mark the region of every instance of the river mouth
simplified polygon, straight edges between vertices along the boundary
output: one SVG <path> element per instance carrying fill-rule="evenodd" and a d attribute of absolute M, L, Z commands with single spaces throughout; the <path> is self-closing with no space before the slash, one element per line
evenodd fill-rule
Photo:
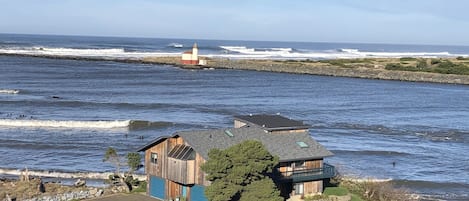
<path fill-rule="evenodd" d="M 131 152 L 161 136 L 170 135 L 178 131 L 233 127 L 233 116 L 252 114 L 280 114 L 312 125 L 311 136 L 336 154 L 325 161 L 343 169 L 344 174 L 384 179 L 431 182 L 430 187 L 412 182 L 402 182 L 403 186 L 424 194 L 434 191 L 439 195 L 445 191 L 449 194 L 465 196 L 461 190 L 468 184 L 467 167 L 468 156 L 461 153 L 469 153 L 468 135 L 469 109 L 467 105 L 469 94 L 468 86 L 374 80 L 235 70 L 186 70 L 167 66 L 103 61 L 61 60 L 31 57 L 0 56 L 0 89 L 9 90 L 8 93 L 0 93 L 0 119 L 14 119 L 21 116 L 38 120 L 81 121 L 113 121 L 142 120 L 133 128 L 126 127 L 112 128 L 64 128 L 9 126 L 0 126 L 0 167 L 14 169 L 55 170 L 65 172 L 113 172 L 113 166 L 102 161 L 105 150 L 114 146 L 121 155 Z M 58 40 L 58 44 L 67 44 L 66 40 Z M 164 41 L 165 46 L 170 42 Z"/>

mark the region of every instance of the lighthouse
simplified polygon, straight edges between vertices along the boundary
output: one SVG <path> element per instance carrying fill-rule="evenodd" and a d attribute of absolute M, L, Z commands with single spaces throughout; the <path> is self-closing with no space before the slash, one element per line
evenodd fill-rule
<path fill-rule="evenodd" d="M 198 50 L 197 45 L 195 42 L 194 44 L 191 51 L 187 51 L 182 54 L 182 56 L 181 63 L 185 65 L 198 65 L 199 63 L 198 54 Z"/>

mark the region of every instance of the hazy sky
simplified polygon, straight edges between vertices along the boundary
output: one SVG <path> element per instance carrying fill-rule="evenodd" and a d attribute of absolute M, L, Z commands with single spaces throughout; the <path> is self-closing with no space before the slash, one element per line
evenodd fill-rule
<path fill-rule="evenodd" d="M 0 0 L 0 33 L 50 34 L 69 35 L 118 36 L 165 38 L 227 39 L 285 41 L 387 43 L 469 45 L 469 1 L 465 0 L 299 0 L 278 1 L 256 0 L 209 1 L 205 0 L 96 0 Z"/>

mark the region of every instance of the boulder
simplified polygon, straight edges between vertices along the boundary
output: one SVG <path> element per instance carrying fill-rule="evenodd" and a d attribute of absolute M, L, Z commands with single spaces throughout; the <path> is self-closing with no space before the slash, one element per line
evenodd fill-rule
<path fill-rule="evenodd" d="M 74 184 L 75 187 L 79 187 L 84 186 L 86 185 L 86 181 L 84 180 L 78 179 Z"/>

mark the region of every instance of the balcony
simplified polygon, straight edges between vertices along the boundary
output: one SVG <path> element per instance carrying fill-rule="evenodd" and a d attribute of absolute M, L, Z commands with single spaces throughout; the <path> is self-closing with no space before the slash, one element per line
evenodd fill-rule
<path fill-rule="evenodd" d="M 335 170 L 334 166 L 324 163 L 323 168 L 305 169 L 300 169 L 296 170 L 279 172 L 278 169 L 274 170 L 273 175 L 273 179 L 274 179 L 281 182 L 294 182 L 292 183 L 301 182 L 319 180 L 334 177 L 335 175 Z"/>

